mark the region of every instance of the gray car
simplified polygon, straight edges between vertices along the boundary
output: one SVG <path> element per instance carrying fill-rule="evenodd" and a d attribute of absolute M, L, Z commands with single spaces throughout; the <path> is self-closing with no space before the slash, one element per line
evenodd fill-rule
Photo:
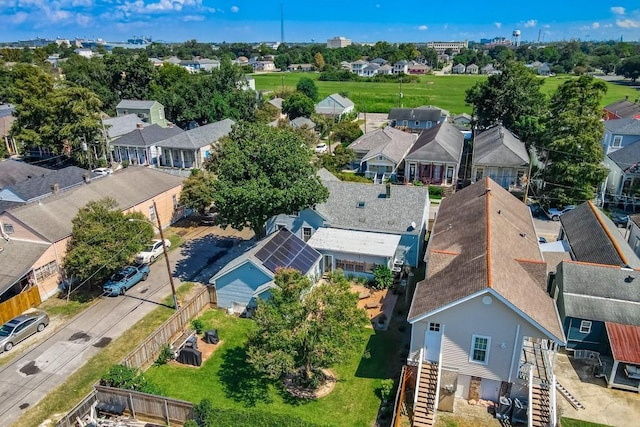
<path fill-rule="evenodd" d="M 11 350 L 14 345 L 22 341 L 37 332 L 41 332 L 49 323 L 49 318 L 47 314 L 41 311 L 29 312 L 16 317 L 0 327 L 0 353 Z"/>

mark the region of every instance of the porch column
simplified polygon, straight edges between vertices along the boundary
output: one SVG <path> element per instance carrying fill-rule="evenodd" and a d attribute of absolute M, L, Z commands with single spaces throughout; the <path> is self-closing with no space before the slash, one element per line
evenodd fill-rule
<path fill-rule="evenodd" d="M 169 155 L 169 160 L 171 168 L 174 168 L 173 151 L 174 150 L 170 148 L 168 149 Z"/>
<path fill-rule="evenodd" d="M 184 154 L 184 150 L 180 150 L 180 154 L 181 166 L 183 168 L 185 167 Z"/>
<path fill-rule="evenodd" d="M 612 388 L 613 381 L 614 381 L 617 370 L 619 363 L 619 361 L 615 360 L 614 359 L 613 368 L 610 377 L 608 380 L 607 388 Z"/>
<path fill-rule="evenodd" d="M 199 165 L 199 161 L 198 150 L 194 150 L 193 153 L 193 161 L 192 168 L 196 168 L 196 169 L 200 167 Z"/>

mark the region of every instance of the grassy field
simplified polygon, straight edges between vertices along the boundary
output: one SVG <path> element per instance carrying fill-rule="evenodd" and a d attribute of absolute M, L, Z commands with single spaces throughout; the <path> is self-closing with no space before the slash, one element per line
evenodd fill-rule
<path fill-rule="evenodd" d="M 425 105 L 434 105 L 447 110 L 452 114 L 471 113 L 471 107 L 464 104 L 465 91 L 476 82 L 485 80 L 486 76 L 468 75 L 454 75 L 442 76 L 426 75 L 420 77 L 419 83 L 402 83 L 402 106 L 410 108 Z M 387 113 L 391 109 L 399 106 L 399 97 L 400 87 L 399 83 L 349 82 L 336 82 L 316 81 L 320 96 L 324 97 L 332 93 L 347 92 L 349 97 L 356 105 L 356 110 L 361 111 Z M 319 77 L 319 73 L 266 73 L 253 75 L 256 81 L 256 90 L 276 90 L 285 87 L 294 88 L 301 77 L 309 77 L 315 80 Z M 638 87 L 608 82 L 608 91 L 603 101 L 603 106 L 620 99 L 628 95 L 631 100 L 639 96 Z M 545 77 L 545 82 L 542 88 L 545 93 L 549 94 L 568 79 L 574 78 L 570 76 Z"/>
<path fill-rule="evenodd" d="M 609 427 L 607 426 L 602 424 L 587 422 L 589 421 L 578 420 L 576 419 L 566 418 L 562 417 L 560 423 L 561 427 Z"/>
<path fill-rule="evenodd" d="M 245 345 L 248 333 L 254 326 L 253 321 L 230 316 L 219 310 L 211 310 L 202 317 L 208 328 L 218 328 L 222 344 L 213 355 L 198 369 L 171 364 L 150 368 L 145 375 L 168 396 L 197 403 L 204 398 L 210 398 L 215 407 L 224 408 L 247 409 L 254 408 L 273 413 L 286 414 L 324 425 L 370 427 L 375 419 L 380 403 L 376 390 L 384 378 L 392 378 L 398 374 L 393 371 L 395 351 L 399 346 L 393 331 L 377 332 L 371 329 L 363 329 L 363 341 L 358 351 L 354 353 L 349 361 L 333 369 L 339 379 L 332 394 L 314 401 L 296 400 L 271 382 L 265 382 L 253 375 L 245 361 Z"/>

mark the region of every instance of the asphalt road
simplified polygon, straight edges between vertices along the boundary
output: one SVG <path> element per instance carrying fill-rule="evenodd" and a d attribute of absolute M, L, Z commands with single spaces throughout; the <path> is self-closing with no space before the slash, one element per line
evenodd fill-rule
<path fill-rule="evenodd" d="M 82 365 L 110 342 L 124 334 L 128 329 L 160 304 L 171 292 L 165 264 L 160 258 L 152 267 L 147 281 L 138 284 L 121 297 L 108 297 L 101 300 L 8 364 L 0 368 L 0 425 L 9 426 L 17 420 L 25 410 L 39 402 L 53 389 L 61 384 Z M 203 229 L 179 249 L 168 252 L 176 287 L 187 281 L 198 281 L 204 283 L 230 260 L 234 258 L 248 243 L 242 239 L 242 235 L 224 236 L 209 234 L 217 229 L 210 227 Z M 17 346 L 29 345 L 28 340 Z"/>

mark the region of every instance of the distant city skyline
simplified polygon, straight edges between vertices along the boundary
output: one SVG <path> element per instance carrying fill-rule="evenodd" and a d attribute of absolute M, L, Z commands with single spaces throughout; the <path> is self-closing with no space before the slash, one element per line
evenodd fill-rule
<path fill-rule="evenodd" d="M 381 40 L 392 42 L 415 42 L 459 40 L 477 41 L 482 38 L 511 37 L 513 30 L 520 30 L 522 42 L 539 40 L 544 42 L 573 39 L 640 41 L 640 5 L 639 1 L 545 0 L 516 2 L 503 0 L 484 2 L 473 0 L 460 0 L 450 3 L 436 4 L 419 1 L 363 0 L 352 2 L 329 0 L 319 3 L 288 0 L 0 0 L 0 19 L 3 25 L 0 41 L 11 41 L 38 38 L 101 38 L 108 41 L 125 41 L 134 36 L 150 37 L 157 41 L 177 42 L 193 39 L 205 42 L 240 42 L 281 41 L 281 8 L 284 21 L 284 41 L 322 43 L 335 36 L 342 36 L 357 42 L 371 43 Z"/>

